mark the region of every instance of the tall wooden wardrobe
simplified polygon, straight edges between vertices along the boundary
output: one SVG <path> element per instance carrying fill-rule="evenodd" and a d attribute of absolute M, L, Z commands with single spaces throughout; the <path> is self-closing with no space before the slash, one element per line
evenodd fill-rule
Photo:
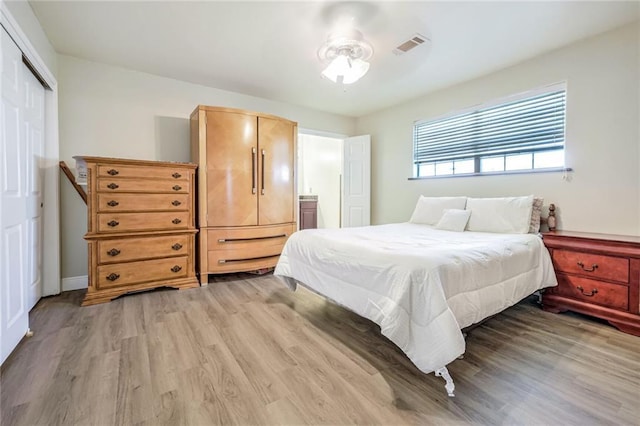
<path fill-rule="evenodd" d="M 295 170 L 297 123 L 271 115 L 236 109 L 205 106 L 198 106 L 191 115 L 191 159 L 198 164 L 197 224 L 199 228 L 197 266 L 202 284 L 207 284 L 209 274 L 258 270 L 275 266 L 287 238 L 296 230 L 295 201 L 296 197 Z"/>

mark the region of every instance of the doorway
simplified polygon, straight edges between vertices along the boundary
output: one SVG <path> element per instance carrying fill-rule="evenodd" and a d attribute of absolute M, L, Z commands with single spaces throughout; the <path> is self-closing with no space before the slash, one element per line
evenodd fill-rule
<path fill-rule="evenodd" d="M 299 229 L 305 229 L 309 213 L 307 206 L 310 200 L 317 200 L 316 218 L 312 221 L 317 228 L 337 228 L 359 226 L 366 226 L 370 224 L 370 205 L 371 139 L 369 135 L 350 137 L 329 136 L 310 133 L 298 133 L 298 192 L 303 214 L 298 221 Z M 305 226 L 301 225 L 304 217 Z"/>
<path fill-rule="evenodd" d="M 317 196 L 317 228 L 341 228 L 341 218 L 342 194 L 341 185 L 343 161 L 343 138 L 316 135 L 312 134 L 300 133 L 298 137 L 298 194 L 304 197 Z"/>

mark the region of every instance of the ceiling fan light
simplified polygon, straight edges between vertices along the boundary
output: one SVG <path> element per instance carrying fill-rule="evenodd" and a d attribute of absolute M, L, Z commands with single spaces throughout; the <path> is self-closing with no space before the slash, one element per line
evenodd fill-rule
<path fill-rule="evenodd" d="M 347 56 L 342 55 L 338 55 L 332 60 L 322 73 L 323 76 L 334 82 L 338 82 L 339 77 L 344 75 L 345 70 L 350 68 L 349 64 L 349 60 Z"/>
<path fill-rule="evenodd" d="M 318 57 L 323 62 L 328 62 L 328 66 L 322 71 L 322 75 L 333 82 L 343 84 L 351 84 L 357 81 L 367 73 L 370 65 L 365 61 L 372 56 L 373 50 L 372 46 L 367 42 L 363 40 L 362 35 L 359 31 L 353 30 L 347 34 L 330 36 L 326 43 L 318 50 Z"/>
<path fill-rule="evenodd" d="M 357 81 L 361 78 L 368 72 L 370 65 L 369 63 L 360 59 L 351 59 L 350 62 L 351 67 L 344 75 L 343 84 L 351 84 Z"/>
<path fill-rule="evenodd" d="M 368 71 L 370 64 L 367 62 L 357 58 L 353 59 L 345 55 L 337 55 L 322 73 L 323 76 L 334 82 L 340 82 L 343 84 L 351 84 L 359 80 Z"/>

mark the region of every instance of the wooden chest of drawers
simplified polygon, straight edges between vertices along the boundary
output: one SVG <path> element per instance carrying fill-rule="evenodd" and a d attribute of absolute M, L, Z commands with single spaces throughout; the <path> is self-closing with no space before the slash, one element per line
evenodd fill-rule
<path fill-rule="evenodd" d="M 196 165 L 189 163 L 174 163 L 94 157 L 74 157 L 86 167 L 88 196 L 88 231 L 85 237 L 89 245 L 89 286 L 82 305 L 89 305 L 108 301 L 126 293 L 164 286 L 179 288 L 198 287 L 194 264 L 195 236 L 194 200 L 193 191 Z"/>
<path fill-rule="evenodd" d="M 543 309 L 556 312 L 570 310 L 602 318 L 621 330 L 628 333 L 640 336 L 640 237 L 596 234 L 561 231 L 543 233 L 544 242 L 551 254 L 559 286 L 545 290 L 543 297 Z"/>

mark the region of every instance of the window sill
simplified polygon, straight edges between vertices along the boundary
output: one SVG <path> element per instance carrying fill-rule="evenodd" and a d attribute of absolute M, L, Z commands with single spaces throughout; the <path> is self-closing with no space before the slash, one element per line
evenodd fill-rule
<path fill-rule="evenodd" d="M 418 177 L 411 177 L 407 180 L 425 180 L 432 179 L 455 178 L 466 177 L 485 176 L 508 175 L 534 174 L 543 173 L 555 173 L 560 172 L 565 173 L 574 171 L 572 168 L 562 167 L 557 168 L 533 169 L 523 170 L 519 170 L 495 172 L 474 173 L 460 174 L 442 175 Z"/>

